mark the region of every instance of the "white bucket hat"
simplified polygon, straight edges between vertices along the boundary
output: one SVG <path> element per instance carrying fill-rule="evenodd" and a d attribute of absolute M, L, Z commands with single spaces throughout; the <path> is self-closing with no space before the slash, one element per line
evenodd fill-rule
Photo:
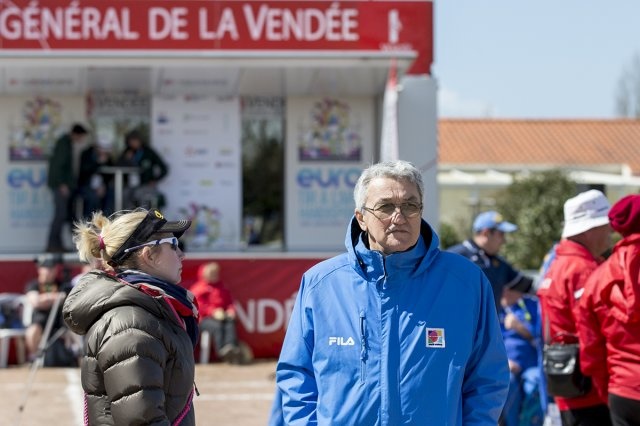
<path fill-rule="evenodd" d="M 600 191 L 592 189 L 567 200 L 564 205 L 564 226 L 562 234 L 562 239 L 580 234 L 589 230 L 609 223 L 608 213 L 611 207 L 609 202 L 605 195 Z"/>

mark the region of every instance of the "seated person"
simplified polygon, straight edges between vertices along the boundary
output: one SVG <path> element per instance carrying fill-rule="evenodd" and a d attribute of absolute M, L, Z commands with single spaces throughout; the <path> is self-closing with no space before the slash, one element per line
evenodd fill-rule
<path fill-rule="evenodd" d="M 159 154 L 144 142 L 142 134 L 135 130 L 128 133 L 125 137 L 125 147 L 116 164 L 119 166 L 139 167 L 139 172 L 125 177 L 124 205 L 125 209 L 129 209 L 137 207 L 154 208 L 162 208 L 165 203 L 164 196 L 157 188 L 157 183 L 163 179 L 168 173 L 168 167 Z"/>
<path fill-rule="evenodd" d="M 97 143 L 91 145 L 81 152 L 81 160 L 78 181 L 79 192 L 83 200 L 83 217 L 90 218 L 93 212 L 100 210 L 108 216 L 114 212 L 114 198 L 113 175 L 100 172 L 100 167 L 105 166 L 112 166 L 113 162 L 111 158 L 111 147 L 109 142 L 104 140 L 98 140 Z"/>
<path fill-rule="evenodd" d="M 501 418 L 501 424 L 505 426 L 517 426 L 521 424 L 534 425 L 542 425 L 544 418 L 539 392 L 540 380 L 540 370 L 538 366 L 538 346 L 540 342 L 540 331 L 538 302 L 535 296 L 525 295 L 521 292 L 509 287 L 504 287 L 500 302 L 499 317 L 504 341 L 507 353 L 510 372 L 510 384 L 507 398 Z"/>
<path fill-rule="evenodd" d="M 62 282 L 58 279 L 59 273 L 59 265 L 62 259 L 57 259 L 52 256 L 43 255 L 36 259 L 37 267 L 37 277 L 29 281 L 25 286 L 25 294 L 28 302 L 31 306 L 33 310 L 32 321 L 27 327 L 25 339 L 29 359 L 34 360 L 38 354 L 38 348 L 43 335 L 49 315 L 56 299 L 66 297 L 66 290 Z M 49 338 L 59 329 L 64 326 L 61 313 L 62 307 L 62 299 L 53 321 L 53 325 L 50 334 Z"/>
<path fill-rule="evenodd" d="M 189 289 L 197 299 L 200 315 L 200 330 L 210 332 L 213 337 L 218 357 L 226 362 L 233 363 L 240 363 L 242 354 L 238 344 L 235 319 L 236 313 L 231 294 L 220 278 L 220 268 L 218 262 L 209 262 L 200 267 L 198 273 L 199 280 Z"/>

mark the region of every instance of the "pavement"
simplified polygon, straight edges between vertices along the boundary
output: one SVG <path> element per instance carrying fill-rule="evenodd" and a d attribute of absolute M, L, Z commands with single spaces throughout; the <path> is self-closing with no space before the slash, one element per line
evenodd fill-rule
<path fill-rule="evenodd" d="M 273 376 L 275 369 L 275 360 L 256 360 L 248 365 L 231 365 L 222 363 L 200 364 L 196 365 L 196 384 L 200 394 L 194 400 L 196 421 L 199 426 L 205 425 L 263 426 L 267 424 L 275 387 Z M 0 425 L 21 426 L 82 426 L 83 398 L 80 377 L 80 370 L 76 368 L 39 368 L 33 374 L 28 365 L 14 366 L 0 370 Z"/>

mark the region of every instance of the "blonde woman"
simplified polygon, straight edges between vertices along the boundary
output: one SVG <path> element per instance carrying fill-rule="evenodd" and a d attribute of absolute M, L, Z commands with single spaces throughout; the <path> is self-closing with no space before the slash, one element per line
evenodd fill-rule
<path fill-rule="evenodd" d="M 75 223 L 74 240 L 81 260 L 88 262 L 93 258 L 101 259 L 111 267 L 112 271 L 95 270 L 84 275 L 66 299 L 63 309 L 64 320 L 71 330 L 85 337 L 85 355 L 82 361 L 82 384 L 85 394 L 85 424 L 98 425 L 160 424 L 165 425 L 195 425 L 192 399 L 195 391 L 193 350 L 198 335 L 197 322 L 198 312 L 191 293 L 179 286 L 184 255 L 178 244 L 178 240 L 190 225 L 190 221 L 168 222 L 158 210 L 137 209 L 129 212 L 120 212 L 108 218 L 100 212 L 95 213 L 89 222 Z"/>

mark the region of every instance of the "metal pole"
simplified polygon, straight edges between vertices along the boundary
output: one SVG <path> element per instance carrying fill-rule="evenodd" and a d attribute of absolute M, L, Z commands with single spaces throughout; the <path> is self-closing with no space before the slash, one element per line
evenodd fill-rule
<path fill-rule="evenodd" d="M 64 327 L 58 330 L 50 340 L 49 339 L 55 318 L 58 314 L 58 310 L 62 301 L 67 296 L 61 293 L 55 300 L 50 311 L 42 336 L 38 345 L 38 350 L 35 358 L 31 365 L 29 377 L 22 402 L 18 408 L 18 417 L 15 425 L 20 426 L 24 409 L 26 404 L 38 369 L 43 362 L 46 351 L 53 342 L 62 335 L 65 330 Z"/>

